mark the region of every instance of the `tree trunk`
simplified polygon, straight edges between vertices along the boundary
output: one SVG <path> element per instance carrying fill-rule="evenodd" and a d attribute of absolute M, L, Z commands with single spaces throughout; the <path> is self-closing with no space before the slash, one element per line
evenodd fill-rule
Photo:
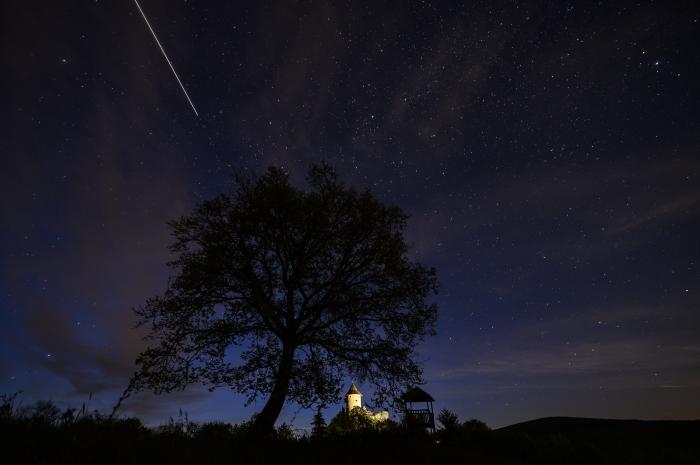
<path fill-rule="evenodd" d="M 259 437 L 269 436 L 274 430 L 274 425 L 283 407 L 288 392 L 289 382 L 291 377 L 295 348 L 284 345 L 273 389 L 267 402 L 262 410 L 257 416 L 253 425 L 253 433 Z"/>

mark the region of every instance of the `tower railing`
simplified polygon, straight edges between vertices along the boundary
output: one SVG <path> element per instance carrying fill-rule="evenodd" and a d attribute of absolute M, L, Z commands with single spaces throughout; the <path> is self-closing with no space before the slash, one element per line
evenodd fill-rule
<path fill-rule="evenodd" d="M 434 415 L 432 411 L 428 409 L 406 409 L 406 422 L 408 426 L 419 427 L 434 427 Z"/>

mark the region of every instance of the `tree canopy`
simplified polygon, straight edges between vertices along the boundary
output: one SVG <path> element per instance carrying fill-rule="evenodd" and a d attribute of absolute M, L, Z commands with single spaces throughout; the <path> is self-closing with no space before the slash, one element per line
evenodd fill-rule
<path fill-rule="evenodd" d="M 310 167 L 306 190 L 292 186 L 287 175 L 279 168 L 270 167 L 262 177 L 237 177 L 231 192 L 201 203 L 191 214 L 169 223 L 174 241 L 170 248 L 175 258 L 168 264 L 174 272 L 163 294 L 152 298 L 135 310 L 140 324 L 148 328 L 149 347 L 139 355 L 129 390 L 150 389 L 157 393 L 180 390 L 191 384 L 204 384 L 211 389 L 226 386 L 246 395 L 249 401 L 267 395 L 267 402 L 253 424 L 258 432 L 270 431 L 287 399 L 304 406 L 327 405 L 338 400 L 342 381 L 346 375 L 373 385 L 377 403 L 388 404 L 406 387 L 421 382 L 421 370 L 415 359 L 414 347 L 427 335 L 433 334 L 437 313 L 436 305 L 427 301 L 430 294 L 437 292 L 436 271 L 407 258 L 408 247 L 403 236 L 407 217 L 400 208 L 384 205 L 368 191 L 359 192 L 340 181 L 333 169 L 324 164 Z"/>

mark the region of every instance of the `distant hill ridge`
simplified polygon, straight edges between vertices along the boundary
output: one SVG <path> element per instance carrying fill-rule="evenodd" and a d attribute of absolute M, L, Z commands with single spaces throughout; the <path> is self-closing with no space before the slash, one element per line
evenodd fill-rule
<path fill-rule="evenodd" d="M 555 436 L 564 437 L 576 443 L 596 444 L 607 449 L 625 447 L 643 450 L 664 449 L 670 448 L 687 451 L 693 451 L 696 455 L 700 449 L 700 420 L 629 420 L 563 417 L 549 417 L 523 422 L 495 430 L 497 434 L 526 434 L 532 437 L 551 437 Z"/>
<path fill-rule="evenodd" d="M 700 420 L 643 420 L 590 418 L 578 417 L 547 417 L 523 422 L 497 429 L 501 431 L 536 433 L 563 433 L 567 431 L 573 431 L 580 432 L 588 430 L 627 430 L 641 431 L 662 429 L 667 430 L 671 429 L 676 430 L 700 431 Z"/>

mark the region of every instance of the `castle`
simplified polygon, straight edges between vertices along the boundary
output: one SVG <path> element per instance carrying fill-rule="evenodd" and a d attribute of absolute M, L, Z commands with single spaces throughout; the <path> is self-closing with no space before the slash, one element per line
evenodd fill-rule
<path fill-rule="evenodd" d="M 385 421 L 389 419 L 389 412 L 385 410 L 378 412 L 371 412 L 367 408 L 362 406 L 362 402 L 361 401 L 362 395 L 354 383 L 352 383 L 349 390 L 346 394 L 346 403 L 348 412 L 355 408 L 359 408 L 364 410 L 368 416 L 370 418 L 377 421 Z"/>

